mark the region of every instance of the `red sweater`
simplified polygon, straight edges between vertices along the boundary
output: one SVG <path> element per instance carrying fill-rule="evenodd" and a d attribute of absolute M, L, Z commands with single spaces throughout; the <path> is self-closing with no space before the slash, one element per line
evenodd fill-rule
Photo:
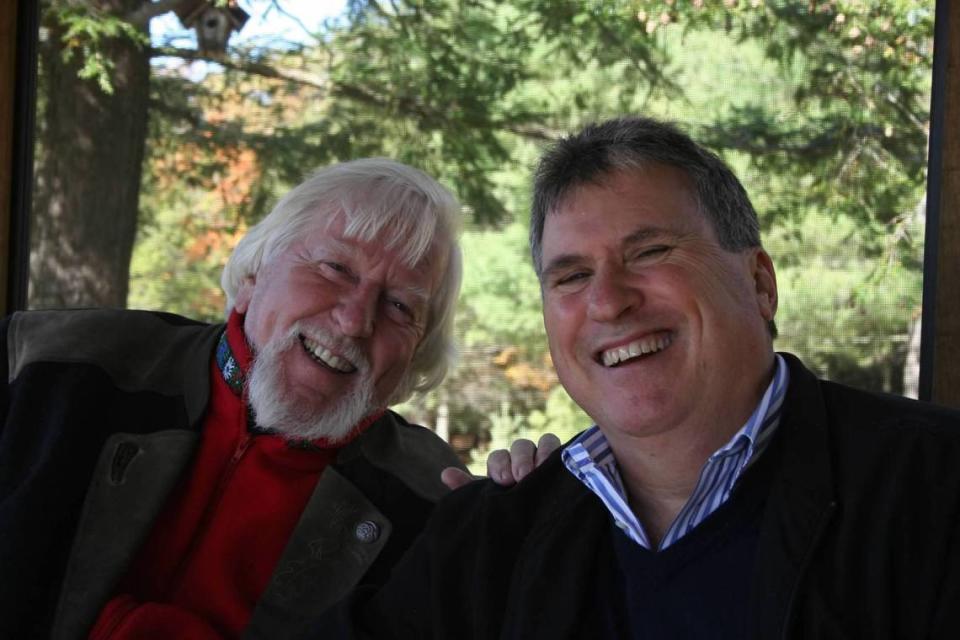
<path fill-rule="evenodd" d="M 97 640 L 145 639 L 178 637 L 203 639 L 238 637 L 247 624 L 254 607 L 266 587 L 288 539 L 325 466 L 335 457 L 337 449 L 320 440 L 308 448 L 292 447 L 282 437 L 249 430 L 245 399 L 228 385 L 215 357 L 211 365 L 211 398 L 203 425 L 200 446 L 191 470 L 174 491 L 114 597 L 101 612 L 89 638 Z M 242 317 L 234 313 L 227 326 L 227 343 L 243 375 L 248 371 L 252 355 L 242 332 Z M 380 416 L 373 416 L 355 429 L 354 436 Z"/>

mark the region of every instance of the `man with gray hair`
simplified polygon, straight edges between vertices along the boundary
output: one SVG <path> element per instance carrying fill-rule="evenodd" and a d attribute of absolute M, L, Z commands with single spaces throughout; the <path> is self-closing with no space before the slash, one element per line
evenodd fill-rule
<path fill-rule="evenodd" d="M 778 293 L 773 261 L 761 246 L 757 216 L 740 182 L 722 161 L 671 125 L 645 118 L 623 118 L 589 126 L 559 142 L 542 157 L 535 180 L 530 240 L 534 266 L 539 277 L 550 352 L 562 385 L 595 422 L 513 489 L 481 483 L 468 486 L 440 502 L 424 532 L 382 588 L 359 591 L 324 628 L 345 623 L 338 635 L 385 638 L 759 638 L 955 638 L 960 636 L 960 420 L 956 411 L 819 380 L 794 356 L 773 351 Z"/>
<path fill-rule="evenodd" d="M 369 159 L 328 166 L 292 190 L 239 242 L 222 275 L 230 312 L 226 325 L 210 325 L 163 313 L 113 310 L 39 311 L 14 314 L 0 325 L 7 366 L 0 445 L 0 638 L 171 638 L 290 637 L 309 619 L 359 585 L 379 585 L 417 534 L 436 500 L 447 491 L 440 478 L 443 468 L 463 469 L 453 452 L 428 429 L 409 424 L 386 407 L 440 383 L 453 356 L 453 316 L 460 283 L 459 206 L 450 193 L 424 173 L 389 159 Z M 512 462 L 531 465 L 529 448 Z M 509 459 L 496 475 L 512 476 Z"/>

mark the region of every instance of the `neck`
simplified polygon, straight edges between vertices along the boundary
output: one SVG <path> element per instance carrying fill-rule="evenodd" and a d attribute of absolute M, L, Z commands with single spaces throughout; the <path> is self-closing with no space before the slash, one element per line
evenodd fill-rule
<path fill-rule="evenodd" d="M 750 388 L 752 393 L 738 401 L 688 414 L 683 422 L 655 432 L 638 435 L 612 429 L 603 430 L 612 449 L 626 489 L 631 508 L 644 527 L 653 544 L 659 542 L 695 490 L 701 471 L 709 457 L 728 442 L 738 430 L 742 428 L 756 408 L 773 375 L 773 358 L 771 353 L 771 364 Z"/>
<path fill-rule="evenodd" d="M 714 447 L 711 443 L 701 442 L 693 446 L 688 442 L 685 446 L 665 434 L 640 439 L 631 447 L 617 447 L 611 443 L 628 496 L 630 507 L 644 527 L 654 547 L 666 532 L 695 489 L 701 470 L 707 459 L 722 443 Z"/>

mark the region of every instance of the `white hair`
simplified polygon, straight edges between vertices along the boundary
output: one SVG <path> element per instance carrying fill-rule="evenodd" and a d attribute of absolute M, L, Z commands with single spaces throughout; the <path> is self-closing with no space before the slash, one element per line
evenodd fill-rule
<path fill-rule="evenodd" d="M 387 238 L 387 247 L 399 251 L 405 263 L 413 267 L 434 247 L 439 249 L 441 281 L 431 297 L 424 335 L 414 353 L 409 371 L 390 398 L 391 403 L 402 402 L 414 391 L 429 391 L 442 381 L 455 356 L 453 322 L 462 274 L 462 260 L 458 240 L 461 212 L 460 205 L 449 191 L 422 171 L 386 158 L 368 158 L 332 165 L 316 172 L 282 198 L 268 215 L 250 230 L 235 248 L 223 271 L 221 283 L 227 297 L 227 314 L 233 309 L 237 293 L 245 279 L 256 275 L 264 263 L 285 250 L 298 238 L 309 223 L 321 217 L 331 222 L 340 214 L 346 219 L 344 236 L 370 242 L 376 237 Z"/>

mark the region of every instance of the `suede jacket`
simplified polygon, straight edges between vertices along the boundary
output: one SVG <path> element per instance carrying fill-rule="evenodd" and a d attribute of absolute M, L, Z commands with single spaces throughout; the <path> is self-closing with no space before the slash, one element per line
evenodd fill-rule
<path fill-rule="evenodd" d="M 224 325 L 207 325 L 169 314 L 130 311 L 88 310 L 15 313 L 0 324 L 6 371 L 0 425 L 0 638 L 83 639 L 139 548 L 180 474 L 190 466 L 209 395 L 211 357 Z M 256 606 L 244 638 L 280 638 L 297 636 L 305 623 L 358 586 L 380 584 L 423 525 L 435 502 L 447 491 L 438 478 L 444 466 L 461 466 L 452 451 L 428 429 L 406 423 L 399 415 L 390 412 L 339 452 L 337 459 L 322 474 L 266 590 Z"/>
<path fill-rule="evenodd" d="M 779 428 L 762 461 L 773 474 L 763 512 L 746 621 L 754 639 L 960 639 L 960 413 L 909 400 L 864 392 L 817 379 L 796 359 L 786 354 L 791 378 Z M 325 637 L 339 624 L 338 637 L 494 639 L 596 638 L 594 586 L 600 562 L 610 562 L 610 516 L 598 499 L 567 471 L 557 454 L 512 489 L 479 482 L 458 490 L 439 504 L 425 531 L 383 588 L 359 590 L 349 604 L 331 613 L 314 637 Z"/>

